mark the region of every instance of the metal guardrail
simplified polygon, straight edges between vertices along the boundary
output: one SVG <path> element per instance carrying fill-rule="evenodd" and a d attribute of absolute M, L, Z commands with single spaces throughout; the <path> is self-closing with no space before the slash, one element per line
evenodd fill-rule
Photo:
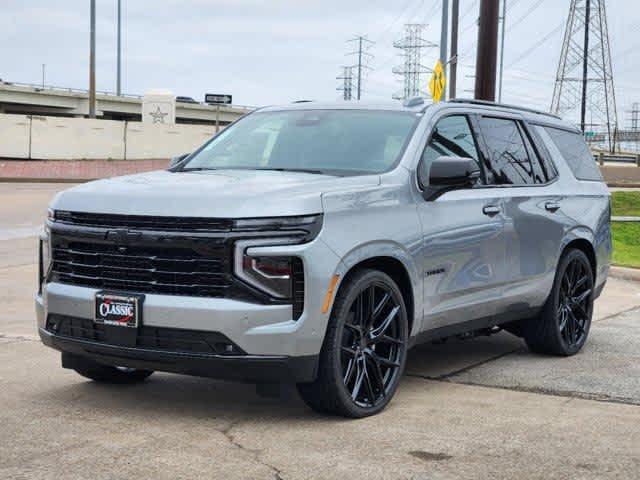
<path fill-rule="evenodd" d="M 601 165 L 605 163 L 623 163 L 634 164 L 640 168 L 640 154 L 630 155 L 615 155 L 609 154 L 599 153 L 594 155 L 594 160 Z"/>

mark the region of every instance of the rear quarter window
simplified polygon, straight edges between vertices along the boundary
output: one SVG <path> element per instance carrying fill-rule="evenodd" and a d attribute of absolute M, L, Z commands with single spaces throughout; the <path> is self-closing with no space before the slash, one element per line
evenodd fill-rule
<path fill-rule="evenodd" d="M 580 133 L 571 132 L 551 127 L 543 127 L 551 139 L 578 180 L 595 181 L 603 181 L 603 178 L 594 158 L 592 153 Z"/>

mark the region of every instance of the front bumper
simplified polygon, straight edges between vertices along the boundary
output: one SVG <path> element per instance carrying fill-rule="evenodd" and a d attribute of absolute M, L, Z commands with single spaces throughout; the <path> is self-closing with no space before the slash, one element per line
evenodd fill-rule
<path fill-rule="evenodd" d="M 44 344 L 66 354 L 63 366 L 73 368 L 74 357 L 86 358 L 101 364 L 127 367 L 231 380 L 266 383 L 275 382 L 309 382 L 315 378 L 318 360 L 317 356 L 288 357 L 284 356 L 255 356 L 251 355 L 231 356 L 160 351 L 151 349 L 132 348 L 89 341 L 55 335 L 43 328 L 39 328 L 40 337 Z"/>

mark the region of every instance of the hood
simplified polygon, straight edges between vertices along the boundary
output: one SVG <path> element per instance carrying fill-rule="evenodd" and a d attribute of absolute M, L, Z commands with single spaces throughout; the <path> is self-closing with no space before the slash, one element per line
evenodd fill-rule
<path fill-rule="evenodd" d="M 74 187 L 57 195 L 51 204 L 51 209 L 99 213 L 139 215 L 235 218 L 306 215 L 322 212 L 321 196 L 324 192 L 351 190 L 378 185 L 381 178 L 376 175 L 353 177 L 339 177 L 306 173 L 244 170 L 217 170 L 211 171 L 174 173 L 166 171 L 158 171 L 91 182 Z"/>

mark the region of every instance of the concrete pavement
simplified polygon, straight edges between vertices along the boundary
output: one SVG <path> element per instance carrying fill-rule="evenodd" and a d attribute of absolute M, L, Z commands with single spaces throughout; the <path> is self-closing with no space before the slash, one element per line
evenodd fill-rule
<path fill-rule="evenodd" d="M 640 473 L 640 283 L 611 278 L 596 308 L 590 340 L 583 352 L 569 359 L 545 357 L 529 353 L 520 340 L 505 333 L 489 337 L 416 347 L 410 354 L 407 371 L 394 402 L 380 416 L 356 421 L 324 417 L 308 410 L 291 387 L 278 400 L 258 397 L 253 386 L 159 373 L 140 386 L 109 386 L 94 384 L 59 366 L 59 355 L 36 341 L 32 300 L 36 279 L 34 234 L 43 219 L 47 201 L 62 185 L 0 185 L 0 302 L 4 308 L 0 323 L 0 478 L 36 479 L 145 479 L 208 478 L 253 479 L 358 478 L 377 479 L 533 478 L 538 479 L 638 479 Z"/>

